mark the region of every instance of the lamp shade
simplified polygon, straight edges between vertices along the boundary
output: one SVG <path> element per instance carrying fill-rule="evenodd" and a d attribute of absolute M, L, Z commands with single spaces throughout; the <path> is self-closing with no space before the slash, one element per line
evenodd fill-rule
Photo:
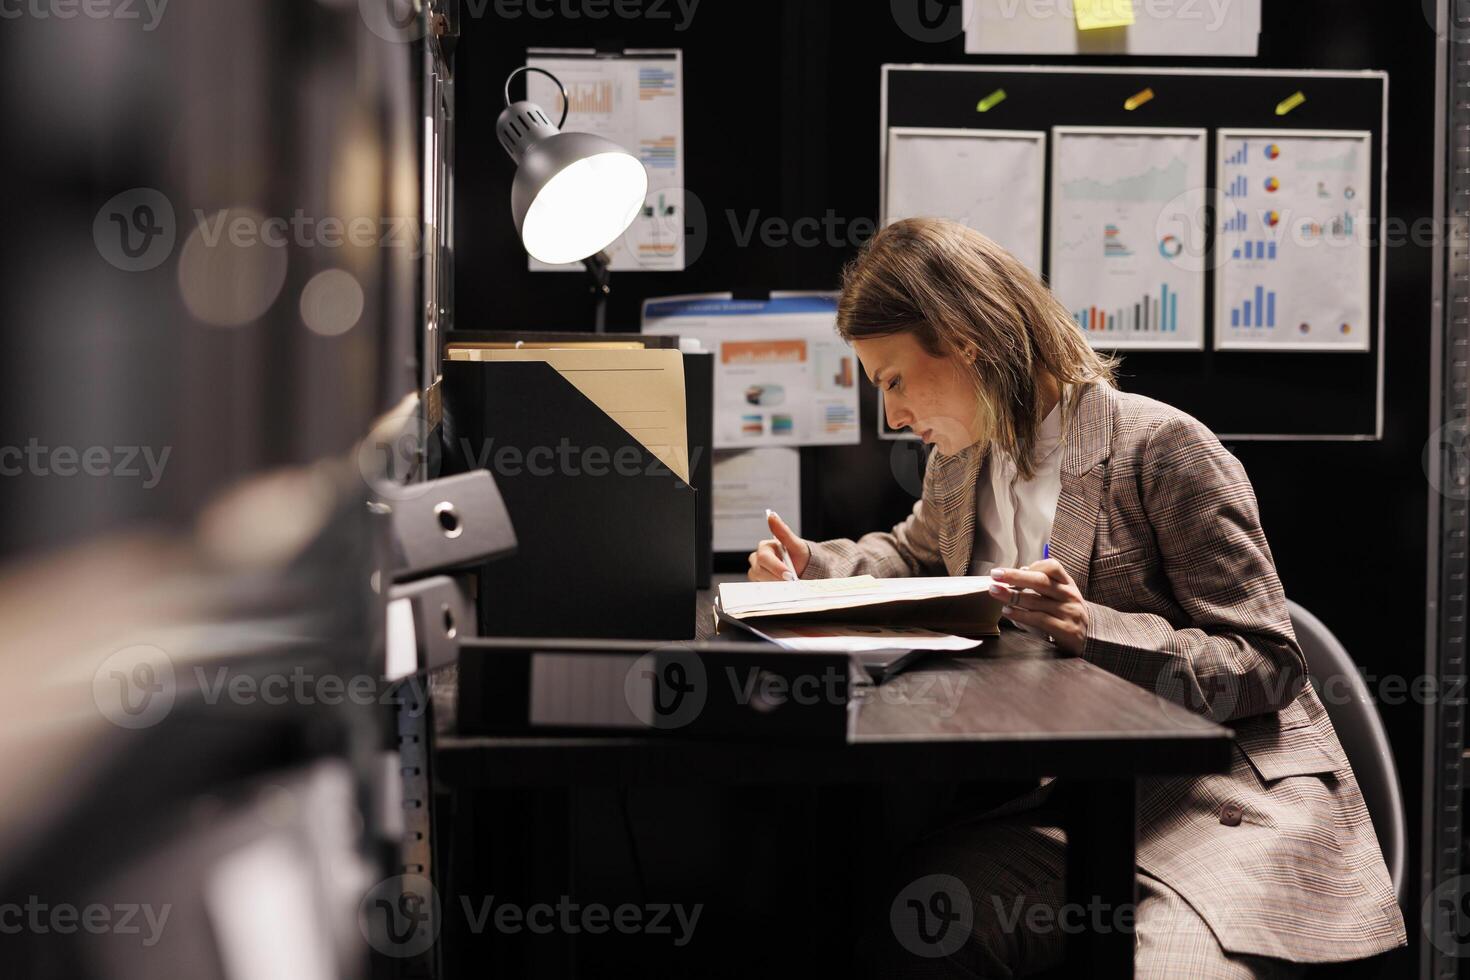
<path fill-rule="evenodd" d="M 534 258 L 554 265 L 576 262 L 603 251 L 623 234 L 644 206 L 648 183 L 647 173 L 639 159 L 611 141 L 594 134 L 558 131 L 536 104 L 522 101 L 505 108 L 497 124 L 497 133 L 505 149 L 519 165 L 512 189 L 512 215 L 526 251 Z"/>

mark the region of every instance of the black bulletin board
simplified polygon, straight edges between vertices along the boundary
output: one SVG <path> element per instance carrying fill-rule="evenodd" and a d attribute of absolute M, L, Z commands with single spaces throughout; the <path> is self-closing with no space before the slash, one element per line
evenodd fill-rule
<path fill-rule="evenodd" d="M 1215 175 L 1217 128 L 1359 130 L 1371 132 L 1370 263 L 1370 345 L 1368 351 L 1218 351 L 1213 349 L 1214 276 L 1205 273 L 1205 351 L 1123 351 L 1123 388 L 1168 402 L 1199 418 L 1224 439 L 1379 439 L 1382 435 L 1384 314 L 1383 299 L 1387 76 L 1384 72 L 1326 72 L 994 66 L 884 65 L 882 75 L 880 181 L 886 181 L 886 152 L 889 127 L 1037 130 L 1048 131 L 1046 187 L 1050 187 L 1052 126 L 1208 127 L 1206 174 Z M 1049 274 L 1051 194 L 1044 194 L 1043 274 Z M 1278 104 L 1299 90 L 1306 100 L 1285 115 L 1276 115 Z M 976 104 L 996 89 L 1004 89 L 1006 98 L 982 113 Z M 1155 97 L 1130 112 L 1125 100 L 1148 87 Z M 1213 250 L 1214 221 L 1207 221 L 1206 249 Z"/>

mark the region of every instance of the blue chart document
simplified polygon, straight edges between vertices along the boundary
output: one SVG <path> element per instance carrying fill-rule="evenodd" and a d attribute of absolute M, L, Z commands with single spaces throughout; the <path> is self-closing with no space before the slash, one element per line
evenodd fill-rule
<path fill-rule="evenodd" d="M 1204 313 L 1206 129 L 1055 127 L 1053 131 L 1052 225 L 1049 282 L 1093 347 L 1114 349 L 1203 349 Z"/>
<path fill-rule="evenodd" d="M 1315 350 L 1367 351 L 1371 340 L 1369 219 L 1371 134 L 1365 131 L 1253 130 L 1222 129 L 1217 132 L 1217 179 L 1218 189 L 1215 286 L 1215 348 L 1222 349 Z"/>

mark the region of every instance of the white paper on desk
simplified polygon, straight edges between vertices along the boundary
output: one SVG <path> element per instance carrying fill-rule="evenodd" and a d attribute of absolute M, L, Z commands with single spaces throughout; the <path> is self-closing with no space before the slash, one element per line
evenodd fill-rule
<path fill-rule="evenodd" d="M 722 450 L 714 452 L 712 467 L 712 496 L 713 550 L 718 551 L 753 552 L 760 540 L 771 537 L 765 514 L 767 507 L 777 512 L 796 535 L 800 536 L 801 483 L 800 478 L 800 450 L 793 448 L 772 447 L 744 450 Z"/>
<path fill-rule="evenodd" d="M 675 349 L 484 349 L 456 348 L 449 350 L 450 359 L 493 362 L 512 361 L 542 361 L 549 364 L 683 480 L 689 483 L 689 457 L 682 353 Z M 606 470 L 617 465 L 615 460 L 595 465 L 590 457 L 581 466 L 602 465 Z"/>
<path fill-rule="evenodd" d="M 916 627 L 804 624 L 799 625 L 762 627 L 760 631 L 783 648 L 811 652 L 856 652 L 874 650 L 903 649 L 946 651 L 959 651 L 977 648 L 983 641 Z"/>
<path fill-rule="evenodd" d="M 740 581 L 719 583 L 718 591 L 722 609 L 730 615 L 768 607 L 811 601 L 833 594 L 869 592 L 879 582 L 873 575 L 863 575 L 841 578 L 772 582 L 758 582 Z"/>
<path fill-rule="evenodd" d="M 768 582 L 726 582 L 719 585 L 720 607 L 725 615 L 734 618 L 769 615 L 807 613 L 858 607 L 892 601 L 915 601 L 934 598 L 988 593 L 991 582 L 990 576 L 883 578 L 864 575 L 845 578 Z"/>
<path fill-rule="evenodd" d="M 1082 55 L 1093 54 L 1257 56 L 1261 19 L 1261 0 L 1232 0 L 1228 2 L 1206 2 L 1202 0 L 1133 0 L 1134 24 L 1124 27 L 1080 31 L 1077 26 L 1074 0 L 963 0 L 966 54 L 1019 54 Z"/>

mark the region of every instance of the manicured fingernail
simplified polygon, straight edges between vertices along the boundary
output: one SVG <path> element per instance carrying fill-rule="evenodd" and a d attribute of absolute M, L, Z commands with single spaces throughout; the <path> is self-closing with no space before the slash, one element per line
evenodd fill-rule
<path fill-rule="evenodd" d="M 989 593 L 992 595 L 1003 598 L 1006 594 L 1006 590 L 1000 585 L 992 584 L 989 589 Z"/>
<path fill-rule="evenodd" d="M 1012 606 L 1008 605 L 1004 605 L 1002 609 L 1002 614 L 1010 616 L 1012 612 Z"/>
<path fill-rule="evenodd" d="M 992 577 L 1002 577 L 1008 574 L 1008 570 L 1004 568 L 992 568 L 990 572 Z"/>
<path fill-rule="evenodd" d="M 783 575 L 784 579 L 788 581 L 797 581 L 797 576 L 790 571 L 786 571 Z"/>

